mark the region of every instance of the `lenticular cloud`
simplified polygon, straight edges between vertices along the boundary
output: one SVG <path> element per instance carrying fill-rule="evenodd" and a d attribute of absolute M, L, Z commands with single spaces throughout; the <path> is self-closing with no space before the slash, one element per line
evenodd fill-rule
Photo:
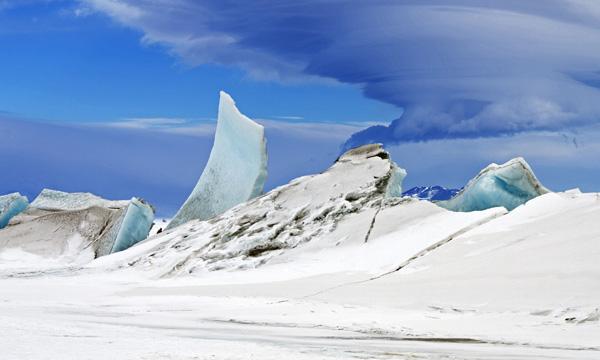
<path fill-rule="evenodd" d="M 600 16 L 600 4 L 595 1 L 495 2 L 473 0 L 373 1 L 367 2 L 283 1 L 274 6 L 269 2 L 241 2 L 232 6 L 221 1 L 205 1 L 151 2 L 139 0 L 86 0 L 87 6 L 109 15 L 119 23 L 144 31 L 144 42 L 165 45 L 175 54 L 192 65 L 215 63 L 244 68 L 252 77 L 271 80 L 326 78 L 360 86 L 369 97 L 393 104 L 405 110 L 403 116 L 388 127 L 379 127 L 354 138 L 356 146 L 368 140 L 390 143 L 448 138 L 491 137 L 535 130 L 565 130 L 596 123 L 600 117 L 600 96 L 598 86 L 600 75 Z"/>

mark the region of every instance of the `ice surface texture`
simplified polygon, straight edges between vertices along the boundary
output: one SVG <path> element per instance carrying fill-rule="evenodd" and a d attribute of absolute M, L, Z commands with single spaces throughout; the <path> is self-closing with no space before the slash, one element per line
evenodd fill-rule
<path fill-rule="evenodd" d="M 27 198 L 19 193 L 11 193 L 11 194 L 0 196 L 0 229 L 4 228 L 8 223 L 10 219 L 17 215 L 26 209 L 29 203 Z"/>
<path fill-rule="evenodd" d="M 206 220 L 250 199 L 254 198 L 262 193 L 267 174 L 267 163 L 266 140 L 264 134 L 264 128 L 241 113 L 237 108 L 233 99 L 226 92 L 220 92 L 220 98 L 217 127 L 213 147 L 207 164 L 197 184 L 186 201 L 170 223 L 168 228 L 172 228 L 194 219 Z"/>
<path fill-rule="evenodd" d="M 128 205 L 129 201 L 125 200 L 117 201 L 107 200 L 90 193 L 71 193 L 49 189 L 43 189 L 41 192 L 31 204 L 32 207 L 43 210 L 80 210 L 95 206 L 110 208 L 121 208 Z"/>
<path fill-rule="evenodd" d="M 148 235 L 154 219 L 154 213 L 151 207 L 142 200 L 136 198 L 132 198 L 121 222 L 118 234 L 114 242 L 111 253 L 112 253 L 124 250 L 145 239 Z"/>
<path fill-rule="evenodd" d="M 501 165 L 491 164 L 484 169 L 461 190 L 456 196 L 449 200 L 437 202 L 437 204 L 449 210 L 466 212 L 482 210 L 494 207 L 504 207 L 511 210 L 538 196 L 550 192 L 538 180 L 530 167 L 523 158 L 515 158 Z"/>

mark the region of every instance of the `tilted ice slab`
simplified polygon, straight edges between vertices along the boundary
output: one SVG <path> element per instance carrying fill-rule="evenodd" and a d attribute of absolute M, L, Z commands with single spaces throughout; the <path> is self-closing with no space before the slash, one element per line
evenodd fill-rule
<path fill-rule="evenodd" d="M 464 212 L 482 210 L 494 207 L 502 207 L 511 210 L 538 196 L 550 192 L 538 180 L 530 167 L 524 159 L 519 157 L 511 160 L 501 165 L 491 164 L 484 169 L 473 179 L 455 196 L 449 200 L 437 202 L 438 205 L 450 210 Z"/>
<path fill-rule="evenodd" d="M 119 231 L 112 248 L 111 253 L 122 251 L 132 246 L 138 242 L 145 239 L 148 235 L 154 219 L 154 212 L 152 208 L 141 200 L 136 198 L 132 198 L 124 213 L 123 218 L 119 227 Z"/>
<path fill-rule="evenodd" d="M 45 189 L 25 211 L 12 219 L 7 227 L 0 232 L 0 249 L 15 248 L 47 258 L 59 258 L 69 262 L 83 263 L 98 257 L 122 250 L 146 238 L 152 225 L 154 214 L 152 207 L 141 199 L 133 198 L 128 201 L 114 201 L 106 200 L 89 193 L 69 193 L 53 190 Z"/>
<path fill-rule="evenodd" d="M 17 215 L 26 209 L 29 204 L 28 199 L 24 196 L 19 193 L 13 193 L 9 194 L 0 196 L 0 229 L 4 228 L 9 222 L 11 218 Z"/>
<path fill-rule="evenodd" d="M 262 193 L 267 174 L 267 163 L 266 140 L 264 134 L 264 128 L 241 113 L 237 108 L 233 99 L 227 93 L 220 91 L 220 97 L 218 119 L 214 142 L 208 162 L 197 184 L 186 201 L 170 223 L 167 228 L 172 228 L 194 219 L 207 220 L 237 205 L 255 197 Z"/>
<path fill-rule="evenodd" d="M 404 262 L 428 248 L 447 241 L 458 233 L 505 213 L 501 208 L 480 212 L 466 213 L 450 212 L 426 201 L 393 196 L 401 193 L 402 179 L 406 173 L 394 163 L 380 145 L 374 144 L 351 150 L 339 158 L 333 166 L 323 173 L 299 178 L 207 221 L 192 221 L 151 238 L 125 251 L 95 261 L 91 266 L 107 269 L 141 269 L 148 275 L 158 277 L 186 275 L 203 275 L 202 282 L 209 282 L 220 276 L 226 276 L 228 281 L 250 282 L 296 278 L 328 274 L 345 274 L 349 272 L 360 272 L 362 279 L 395 270 Z M 239 269 L 252 270 L 243 272 L 219 271 Z"/>

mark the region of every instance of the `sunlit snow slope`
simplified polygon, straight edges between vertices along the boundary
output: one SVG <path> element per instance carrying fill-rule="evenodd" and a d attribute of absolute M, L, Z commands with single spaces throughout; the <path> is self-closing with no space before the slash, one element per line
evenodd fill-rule
<path fill-rule="evenodd" d="M 406 173 L 390 160 L 388 154 L 378 145 L 369 145 L 347 152 L 328 170 L 321 174 L 299 178 L 256 199 L 241 205 L 209 221 L 193 221 L 154 237 L 122 254 L 96 262 L 95 266 L 130 267 L 142 269 L 157 276 L 170 276 L 205 273 L 209 271 L 228 269 L 250 269 L 268 265 L 281 267 L 277 275 L 301 276 L 326 272 L 362 271 L 369 276 L 393 270 L 419 252 L 443 242 L 458 233 L 505 213 L 504 209 L 498 208 L 476 213 L 452 213 L 429 202 L 393 196 L 401 193 L 401 181 Z"/>

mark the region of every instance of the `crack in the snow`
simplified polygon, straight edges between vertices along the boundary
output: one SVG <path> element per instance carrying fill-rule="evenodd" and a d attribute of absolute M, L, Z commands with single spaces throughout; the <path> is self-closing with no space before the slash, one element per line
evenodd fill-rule
<path fill-rule="evenodd" d="M 382 209 L 383 207 L 383 199 L 382 201 L 381 199 L 380 204 L 374 215 L 372 219 L 369 227 L 365 236 L 364 243 L 367 243 L 369 239 L 371 233 L 374 227 L 377 216 Z"/>
<path fill-rule="evenodd" d="M 407 266 L 413 261 L 431 252 L 458 237 L 472 230 L 493 220 L 505 215 L 500 213 L 495 213 L 455 232 L 414 255 L 402 263 L 393 270 L 384 273 L 367 279 L 354 281 L 341 284 L 331 287 L 306 295 L 299 297 L 299 299 L 304 299 L 319 295 L 329 291 L 351 285 L 364 283 L 381 278 L 388 275 L 396 272 Z M 375 216 L 372 221 L 374 222 Z"/>

